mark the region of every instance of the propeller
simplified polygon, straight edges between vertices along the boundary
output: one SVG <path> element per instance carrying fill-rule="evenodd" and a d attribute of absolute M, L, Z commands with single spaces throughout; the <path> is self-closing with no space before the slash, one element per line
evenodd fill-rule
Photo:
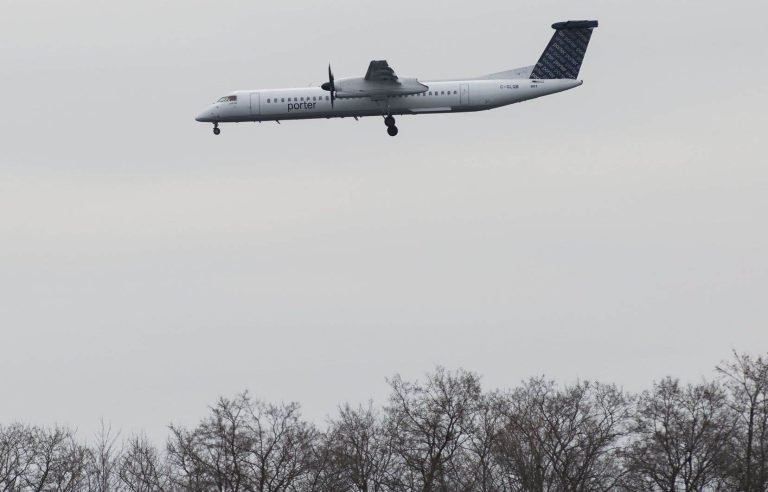
<path fill-rule="evenodd" d="M 321 85 L 322 89 L 330 92 L 331 105 L 333 109 L 335 98 L 335 94 L 336 92 L 334 78 L 331 67 L 329 63 L 328 72 L 328 77 L 329 81 Z"/>

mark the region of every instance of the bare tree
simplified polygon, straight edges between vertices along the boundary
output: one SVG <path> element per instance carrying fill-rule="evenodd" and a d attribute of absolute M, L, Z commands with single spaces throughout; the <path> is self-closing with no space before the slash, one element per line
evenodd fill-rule
<path fill-rule="evenodd" d="M 391 423 L 391 430 L 395 449 L 405 469 L 400 479 L 402 488 L 427 492 L 438 490 L 449 490 L 447 471 L 450 462 L 467 439 L 472 428 L 478 401 L 481 395 L 479 376 L 466 371 L 449 372 L 439 366 L 434 373 L 428 374 L 425 383 L 406 382 L 398 375 L 389 381 L 392 391 L 389 405 L 386 410 Z"/>
<path fill-rule="evenodd" d="M 112 431 L 111 425 L 105 423 L 102 418 L 100 429 L 97 433 L 93 445 L 89 448 L 87 474 L 87 491 L 92 492 L 113 492 L 121 490 L 121 482 L 117 472 L 122 452 L 118 444 L 119 434 Z"/>
<path fill-rule="evenodd" d="M 168 440 L 166 448 L 170 471 L 169 477 L 174 489 L 195 491 L 212 490 L 222 490 L 214 486 L 215 481 L 210 477 L 209 471 L 210 467 L 206 461 L 206 455 L 203 443 L 198 434 L 197 430 L 189 430 L 171 425 L 170 429 L 171 435 Z"/>
<path fill-rule="evenodd" d="M 74 441 L 74 434 L 71 430 L 58 426 L 51 429 L 33 428 L 31 432 L 31 438 L 29 442 L 31 458 L 27 469 L 22 478 L 24 489 L 36 492 L 52 490 L 61 492 L 80 491 L 84 486 L 88 457 L 88 449 Z"/>
<path fill-rule="evenodd" d="M 730 395 L 730 405 L 738 419 L 730 448 L 729 463 L 730 486 L 747 492 L 768 490 L 768 359 L 761 356 L 755 358 L 747 354 L 739 354 L 734 351 L 732 360 L 719 365 L 716 369 L 723 379 Z"/>
<path fill-rule="evenodd" d="M 386 424 L 370 402 L 367 407 L 352 408 L 348 404 L 341 407 L 337 419 L 331 421 L 324 443 L 330 455 L 329 465 L 327 474 L 331 476 L 336 490 L 344 490 L 364 492 L 383 492 L 389 490 L 393 481 L 393 469 L 396 465 L 393 447 L 393 438 L 387 431 Z"/>
<path fill-rule="evenodd" d="M 535 377 L 508 395 L 505 424 L 498 440 L 496 458 L 505 471 L 503 480 L 505 490 L 536 491 L 562 490 L 567 491 L 582 491 L 613 490 L 619 485 L 622 473 L 618 458 L 619 444 L 626 432 L 629 414 L 628 400 L 625 394 L 614 386 L 583 382 L 558 390 L 553 382 Z"/>
<path fill-rule="evenodd" d="M 555 484 L 551 462 L 547 459 L 545 418 L 541 409 L 545 408 L 548 400 L 556 390 L 553 382 L 541 379 L 532 379 L 508 395 L 505 410 L 505 421 L 495 448 L 496 461 L 501 465 L 503 474 L 502 481 L 504 490 L 541 492 L 551 490 Z"/>
<path fill-rule="evenodd" d="M 131 492 L 163 492 L 170 490 L 169 477 L 169 472 L 157 449 L 149 441 L 144 435 L 138 435 L 129 439 L 119 464 L 118 474 L 125 489 Z"/>
<path fill-rule="evenodd" d="M 299 404 L 268 404 L 243 393 L 233 398 L 220 398 L 198 424 L 190 428 L 172 425 L 165 449 L 155 448 L 144 435 L 123 440 L 105 422 L 88 447 L 76 441 L 73 430 L 63 427 L 44 428 L 18 424 L 0 428 L 0 492 L 51 492 L 174 492 L 184 490 L 206 492 L 584 492 L 616 490 L 639 491 L 768 490 L 768 358 L 734 354 L 734 359 L 717 367 L 721 380 L 685 386 L 672 377 L 656 382 L 651 389 L 634 398 L 613 385 L 585 382 L 562 386 L 542 377 L 530 379 L 511 391 L 482 393 L 478 375 L 463 370 L 449 371 L 439 367 L 420 381 L 405 381 L 398 375 L 387 381 L 392 389 L 386 407 L 342 405 L 323 433 L 302 418 Z"/>
<path fill-rule="evenodd" d="M 467 438 L 453 460 L 449 464 L 450 481 L 454 490 L 470 492 L 492 492 L 505 490 L 502 478 L 502 469 L 495 456 L 495 452 L 504 423 L 504 400 L 498 393 L 482 394 L 477 403 L 473 424 Z"/>
<path fill-rule="evenodd" d="M 252 445 L 247 461 L 249 471 L 254 480 L 254 490 L 261 492 L 282 492 L 296 489 L 302 481 L 308 479 L 315 456 L 314 449 L 318 434 L 313 426 L 301 420 L 300 407 L 297 403 L 275 405 L 256 402 L 249 407 L 250 414 L 248 424 Z"/>
<path fill-rule="evenodd" d="M 20 424 L 16 424 L 6 427 L 0 426 L 0 492 L 12 492 L 19 489 L 25 475 L 31 464 L 33 436 L 30 428 Z"/>
<path fill-rule="evenodd" d="M 211 410 L 212 415 L 205 419 L 193 430 L 171 426 L 172 435 L 167 446 L 170 463 L 173 469 L 172 477 L 176 487 L 194 490 L 281 492 L 290 490 L 307 477 L 314 459 L 314 445 L 317 433 L 313 427 L 300 419 L 299 404 L 272 405 L 252 400 L 245 392 L 233 400 L 221 398 Z"/>
<path fill-rule="evenodd" d="M 654 385 L 653 390 L 644 392 L 638 400 L 634 426 L 635 440 L 627 447 L 626 454 L 631 475 L 630 487 L 641 490 L 657 490 L 673 492 L 677 490 L 696 491 L 716 488 L 720 481 L 719 468 L 723 461 L 725 449 L 732 430 L 732 419 L 727 409 L 725 394 L 716 383 L 705 383 L 683 387 L 678 380 L 667 377 Z"/>
<path fill-rule="evenodd" d="M 252 403 L 247 394 L 243 393 L 234 399 L 220 398 L 216 405 L 211 408 L 211 415 L 202 421 L 192 432 L 171 426 L 172 436 L 168 445 L 168 450 L 173 462 L 179 469 L 177 485 L 186 488 L 196 487 L 231 492 L 238 492 L 244 490 L 251 490 L 253 477 L 248 476 L 248 460 L 253 440 L 250 434 L 249 421 Z"/>

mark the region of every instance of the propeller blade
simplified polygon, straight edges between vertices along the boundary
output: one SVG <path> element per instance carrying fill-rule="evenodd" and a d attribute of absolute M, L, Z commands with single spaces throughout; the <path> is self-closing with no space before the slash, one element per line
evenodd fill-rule
<path fill-rule="evenodd" d="M 330 92 L 331 104 L 332 108 L 334 107 L 335 97 L 335 86 L 334 77 L 332 71 L 330 63 L 328 67 L 329 88 Z"/>

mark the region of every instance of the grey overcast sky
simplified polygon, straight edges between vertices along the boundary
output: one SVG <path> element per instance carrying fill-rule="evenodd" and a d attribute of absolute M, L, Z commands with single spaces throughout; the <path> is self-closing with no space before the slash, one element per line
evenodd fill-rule
<path fill-rule="evenodd" d="M 635 392 L 668 373 L 693 381 L 706 376 L 731 350 L 765 352 L 768 347 L 768 164 L 765 157 L 768 91 L 764 36 L 768 5 L 761 1 L 587 0 L 382 1 L 82 1 L 3 0 L 0 4 L 0 390 L 0 422 L 66 423 L 89 435 L 102 416 L 127 433 L 141 428 L 160 440 L 169 422 L 196 423 L 216 397 L 247 389 L 265 400 L 301 401 L 307 417 L 320 423 L 342 402 L 385 401 L 387 377 L 397 372 L 414 379 L 438 364 L 480 372 L 487 388 L 510 386 L 542 372 L 565 383 L 584 378 L 614 381 Z M 599 19 L 581 74 L 585 85 L 572 91 L 484 113 L 399 118 L 400 136 L 388 138 L 379 119 L 225 125 L 219 138 L 193 117 L 213 100 L 233 90 L 321 84 L 330 60 L 338 76 L 363 75 L 370 59 L 387 59 L 400 75 L 425 79 L 473 76 L 535 63 L 552 34 L 551 23 L 569 19 Z"/>

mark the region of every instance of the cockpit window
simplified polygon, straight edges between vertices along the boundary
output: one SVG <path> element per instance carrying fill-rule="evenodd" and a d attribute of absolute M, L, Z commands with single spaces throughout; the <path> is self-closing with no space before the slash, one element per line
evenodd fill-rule
<path fill-rule="evenodd" d="M 229 95 L 231 96 L 226 96 L 219 99 L 217 102 L 236 102 L 237 100 L 237 96 L 235 95 Z"/>

